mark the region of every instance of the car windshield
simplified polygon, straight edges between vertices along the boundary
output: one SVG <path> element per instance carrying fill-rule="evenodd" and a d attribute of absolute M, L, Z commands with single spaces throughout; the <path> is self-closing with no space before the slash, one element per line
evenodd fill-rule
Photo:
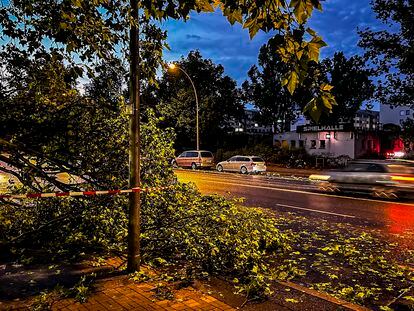
<path fill-rule="evenodd" d="M 254 162 L 264 162 L 264 160 L 262 158 L 258 157 L 253 157 L 252 160 Z"/>
<path fill-rule="evenodd" d="M 349 166 L 344 169 L 344 171 L 355 172 L 366 172 L 368 168 L 368 164 L 364 163 L 351 163 Z"/>
<path fill-rule="evenodd" d="M 212 153 L 207 151 L 203 151 L 202 153 L 201 151 L 201 157 L 209 158 L 214 156 L 213 155 Z"/>
<path fill-rule="evenodd" d="M 351 163 L 348 167 L 344 169 L 344 171 L 353 172 L 363 172 L 382 173 L 386 173 L 387 171 L 386 167 L 382 164 L 378 163 Z"/>

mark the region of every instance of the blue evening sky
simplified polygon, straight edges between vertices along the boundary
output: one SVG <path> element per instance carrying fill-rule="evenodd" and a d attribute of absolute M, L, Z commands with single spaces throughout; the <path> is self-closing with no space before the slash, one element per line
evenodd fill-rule
<path fill-rule="evenodd" d="M 168 31 L 168 40 L 171 50 L 166 52 L 166 59 L 170 61 L 179 59 L 183 55 L 187 55 L 190 50 L 199 49 L 203 57 L 210 58 L 215 62 L 223 65 L 227 74 L 236 80 L 240 84 L 246 79 L 249 68 L 257 62 L 257 58 L 260 47 L 270 38 L 272 34 L 260 33 L 252 40 L 249 39 L 248 31 L 243 29 L 240 25 L 231 26 L 223 16 L 219 10 L 214 13 L 206 14 L 192 14 L 190 19 L 186 22 L 180 21 L 167 21 L 162 27 Z M 328 0 L 323 2 L 323 12 L 315 11 L 309 23 L 327 42 L 328 46 L 322 50 L 322 57 L 329 57 L 336 51 L 343 51 L 348 56 L 363 53 L 357 46 L 358 39 L 357 28 L 364 28 L 368 26 L 377 30 L 380 25 L 370 7 L 370 0 Z"/>

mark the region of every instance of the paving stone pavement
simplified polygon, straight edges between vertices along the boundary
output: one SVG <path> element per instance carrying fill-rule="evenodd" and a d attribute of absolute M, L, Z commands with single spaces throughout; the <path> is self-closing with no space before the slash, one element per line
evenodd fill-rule
<path fill-rule="evenodd" d="M 86 310 L 90 311 L 107 310 L 224 310 L 235 310 L 235 309 L 211 296 L 205 294 L 190 287 L 177 290 L 174 290 L 174 299 L 170 300 L 160 300 L 156 298 L 153 290 L 156 284 L 152 283 L 136 283 L 128 279 L 126 275 L 97 282 L 92 293 L 88 297 L 87 301 L 84 303 L 77 302 L 73 299 L 63 299 L 56 302 L 52 305 L 52 310 Z"/>

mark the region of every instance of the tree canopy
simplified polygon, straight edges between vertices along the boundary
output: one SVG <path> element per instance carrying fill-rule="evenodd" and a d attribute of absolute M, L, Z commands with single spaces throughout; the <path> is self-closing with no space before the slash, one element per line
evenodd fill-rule
<path fill-rule="evenodd" d="M 352 123 L 356 113 L 362 106 L 364 102 L 371 100 L 373 96 L 375 87 L 370 77 L 372 71 L 367 69 L 364 59 L 358 56 L 353 56 L 347 59 L 342 52 L 336 52 L 332 58 L 326 59 L 320 64 L 327 77 L 329 84 L 333 86 L 332 93 L 337 101 L 337 105 L 333 107 L 331 115 L 323 115 L 320 121 L 324 123 L 328 123 L 332 124 L 339 121 Z"/>
<path fill-rule="evenodd" d="M 93 61 L 96 57 L 107 59 L 120 52 L 127 52 L 128 35 L 127 30 L 132 21 L 129 17 L 130 7 L 129 2 L 121 0 L 108 1 L 104 0 L 90 1 L 75 0 L 63 1 L 58 0 L 48 1 L 37 1 L 33 3 L 16 0 L 4 5 L 0 9 L 0 22 L 3 38 L 7 43 L 1 49 L 7 53 L 15 49 L 22 50 L 31 55 L 50 49 L 66 55 L 68 60 L 73 62 L 77 57 L 84 62 Z M 141 21 L 188 18 L 191 11 L 204 12 L 211 12 L 219 8 L 230 23 L 241 23 L 249 32 L 252 38 L 259 31 L 278 31 L 275 37 L 278 43 L 274 52 L 279 53 L 290 69 L 282 81 L 291 94 L 307 76 L 308 64 L 312 61 L 318 61 L 320 48 L 326 45 L 316 32 L 305 26 L 314 9 L 323 10 L 319 0 L 263 1 L 239 0 L 184 0 L 176 1 L 168 0 L 146 1 L 138 2 L 144 17 Z M 308 109 L 315 118 L 319 118 L 319 111 L 330 110 L 335 103 L 326 86 L 322 86 L 313 94 L 314 100 L 310 102 Z M 147 70 L 154 72 L 154 64 L 149 62 Z"/>
<path fill-rule="evenodd" d="M 281 128 L 278 129 L 283 131 L 288 124 L 293 120 L 295 113 L 295 105 L 293 96 L 282 85 L 283 76 L 289 71 L 289 66 L 283 62 L 278 54 L 273 53 L 275 46 L 274 40 L 269 40 L 269 42 L 261 47 L 258 57 L 258 63 L 259 67 L 253 65 L 248 72 L 249 80 L 244 82 L 242 86 L 245 100 L 255 106 L 260 112 L 260 121 L 266 124 L 272 124 L 276 130 L 280 124 Z"/>
<path fill-rule="evenodd" d="M 379 80 L 376 97 L 381 103 L 393 105 L 412 105 L 414 101 L 414 5 L 413 1 L 405 0 L 373 0 L 372 7 L 378 19 L 387 27 L 382 30 L 364 29 L 359 32 L 361 38 L 359 45 L 365 49 L 366 55 L 376 69 Z"/>
<path fill-rule="evenodd" d="M 372 98 L 374 91 L 374 85 L 370 78 L 372 71 L 367 69 L 364 59 L 358 56 L 346 58 L 343 52 L 336 52 L 332 58 L 328 58 L 319 63 L 313 62 L 309 64 L 308 72 L 312 75 L 305 79 L 294 94 L 290 94 L 280 83 L 282 77 L 289 69 L 277 54 L 272 53 L 275 44 L 272 39 L 267 44 L 263 45 L 258 56 L 258 68 L 255 64 L 248 72 L 249 80 L 243 83 L 245 99 L 255 105 L 261 113 L 261 121 L 267 124 L 273 124 L 276 130 L 284 131 L 289 128 L 290 123 L 295 120 L 296 116 L 306 107 L 307 100 L 319 85 L 324 85 L 328 88 L 333 87 L 331 92 L 335 97 L 337 104 L 332 107 L 332 112 L 328 114 L 322 114 L 319 123 L 334 123 L 339 121 L 350 122 L 363 104 Z M 313 119 L 307 112 L 306 117 Z"/>
<path fill-rule="evenodd" d="M 239 90 L 234 80 L 225 74 L 223 66 L 214 64 L 212 60 L 203 58 L 199 51 L 191 51 L 187 56 L 175 64 L 189 75 L 195 86 L 199 102 L 200 141 L 203 148 L 217 149 L 226 131 L 227 122 L 232 118 L 240 119 L 243 114 L 243 106 Z M 189 80 L 177 67 L 175 70 L 166 70 L 160 79 L 158 88 L 153 89 L 151 103 L 164 118 L 166 127 L 175 127 L 177 135 L 176 147 L 180 150 L 184 148 L 194 148 L 196 135 L 195 131 L 196 117 L 196 107 L 194 91 Z M 144 103 L 147 100 L 144 95 Z"/>

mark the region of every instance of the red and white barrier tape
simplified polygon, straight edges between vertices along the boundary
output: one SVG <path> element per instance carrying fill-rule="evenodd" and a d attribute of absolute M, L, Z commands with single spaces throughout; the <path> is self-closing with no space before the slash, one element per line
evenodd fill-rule
<path fill-rule="evenodd" d="M 165 190 L 170 188 L 173 186 L 165 186 L 163 187 L 156 187 L 136 188 L 121 190 L 104 190 L 102 191 L 92 190 L 76 192 L 63 192 L 41 193 L 34 193 L 14 195 L 0 194 L 0 199 L 13 198 L 17 199 L 32 198 L 60 197 L 67 197 L 88 196 L 103 195 L 107 194 L 112 195 L 122 194 L 136 192 L 145 192 L 147 193 L 157 191 Z"/>

